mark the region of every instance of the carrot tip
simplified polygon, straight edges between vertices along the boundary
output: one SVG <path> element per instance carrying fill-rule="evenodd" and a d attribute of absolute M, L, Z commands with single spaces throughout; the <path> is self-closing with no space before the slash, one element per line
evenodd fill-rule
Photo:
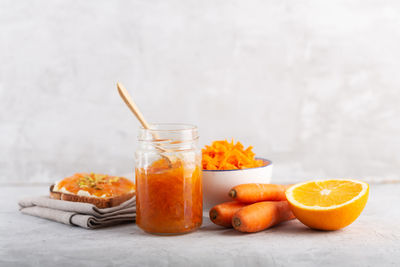
<path fill-rule="evenodd" d="M 240 226 L 241 224 L 241 222 L 239 218 L 238 217 L 234 217 L 232 221 L 232 223 L 235 228 Z"/>
<path fill-rule="evenodd" d="M 213 220 L 215 220 L 217 218 L 218 214 L 218 212 L 216 210 L 212 209 L 211 211 L 210 209 L 210 213 L 209 216 L 210 214 L 210 219 Z"/>
<path fill-rule="evenodd" d="M 235 189 L 232 189 L 229 193 L 228 195 L 232 198 L 236 198 L 237 194 Z"/>

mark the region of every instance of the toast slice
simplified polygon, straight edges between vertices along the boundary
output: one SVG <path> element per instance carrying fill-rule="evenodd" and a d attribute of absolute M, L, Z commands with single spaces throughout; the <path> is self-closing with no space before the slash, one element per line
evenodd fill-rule
<path fill-rule="evenodd" d="M 90 203 L 99 208 L 107 208 L 117 206 L 133 197 L 135 194 L 135 187 L 134 183 L 124 177 L 120 177 L 105 175 L 90 173 L 92 174 L 78 173 L 73 176 L 68 177 L 50 186 L 50 198 L 55 199 L 68 201 Z"/>

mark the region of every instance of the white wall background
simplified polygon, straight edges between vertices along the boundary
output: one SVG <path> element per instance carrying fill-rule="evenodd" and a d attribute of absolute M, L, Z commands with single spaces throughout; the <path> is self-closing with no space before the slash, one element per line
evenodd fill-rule
<path fill-rule="evenodd" d="M 91 171 L 118 174 L 133 173 L 133 159 L 138 124 L 118 96 L 115 86 L 116 81 L 124 82 L 150 122 L 190 122 L 199 126 L 202 145 L 215 139 L 234 138 L 254 147 L 256 154 L 272 159 L 275 164 L 274 181 L 293 181 L 321 177 L 353 177 L 379 181 L 399 180 L 400 156 L 400 2 L 395 0 L 291 1 L 273 0 L 221 1 L 190 1 L 186 0 L 164 1 L 143 0 L 123 1 L 92 0 L 88 1 L 0 0 L 0 182 L 49 182 L 79 171 Z"/>

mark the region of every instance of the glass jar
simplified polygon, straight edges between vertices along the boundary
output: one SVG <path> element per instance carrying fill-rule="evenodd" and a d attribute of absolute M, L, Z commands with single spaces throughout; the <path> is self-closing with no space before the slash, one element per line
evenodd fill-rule
<path fill-rule="evenodd" d="M 202 188 L 201 165 L 201 151 L 197 148 L 198 132 L 196 126 L 183 124 L 153 124 L 150 129 L 140 128 L 138 137 L 139 145 L 135 155 L 136 165 L 135 169 L 136 187 L 136 224 L 145 231 L 153 234 L 168 235 L 185 233 L 190 232 L 200 227 L 202 223 Z"/>

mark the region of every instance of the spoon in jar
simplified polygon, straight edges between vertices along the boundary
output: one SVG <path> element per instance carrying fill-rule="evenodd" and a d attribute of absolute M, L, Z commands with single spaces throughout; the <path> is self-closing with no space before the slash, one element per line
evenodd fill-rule
<path fill-rule="evenodd" d="M 130 95 L 127 90 L 121 83 L 117 82 L 117 86 L 119 94 L 125 103 L 139 121 L 143 127 L 144 129 L 151 130 L 150 126 L 145 119 L 143 115 L 140 111 L 138 107 L 132 99 Z M 155 147 L 163 153 L 167 153 L 171 151 L 159 145 L 155 145 Z M 167 160 L 169 166 L 171 166 L 172 162 L 170 158 L 166 155 L 161 154 L 161 156 Z M 156 133 L 152 132 L 153 139 L 156 141 L 159 140 L 159 139 Z M 164 140 L 167 141 L 169 140 Z"/>

